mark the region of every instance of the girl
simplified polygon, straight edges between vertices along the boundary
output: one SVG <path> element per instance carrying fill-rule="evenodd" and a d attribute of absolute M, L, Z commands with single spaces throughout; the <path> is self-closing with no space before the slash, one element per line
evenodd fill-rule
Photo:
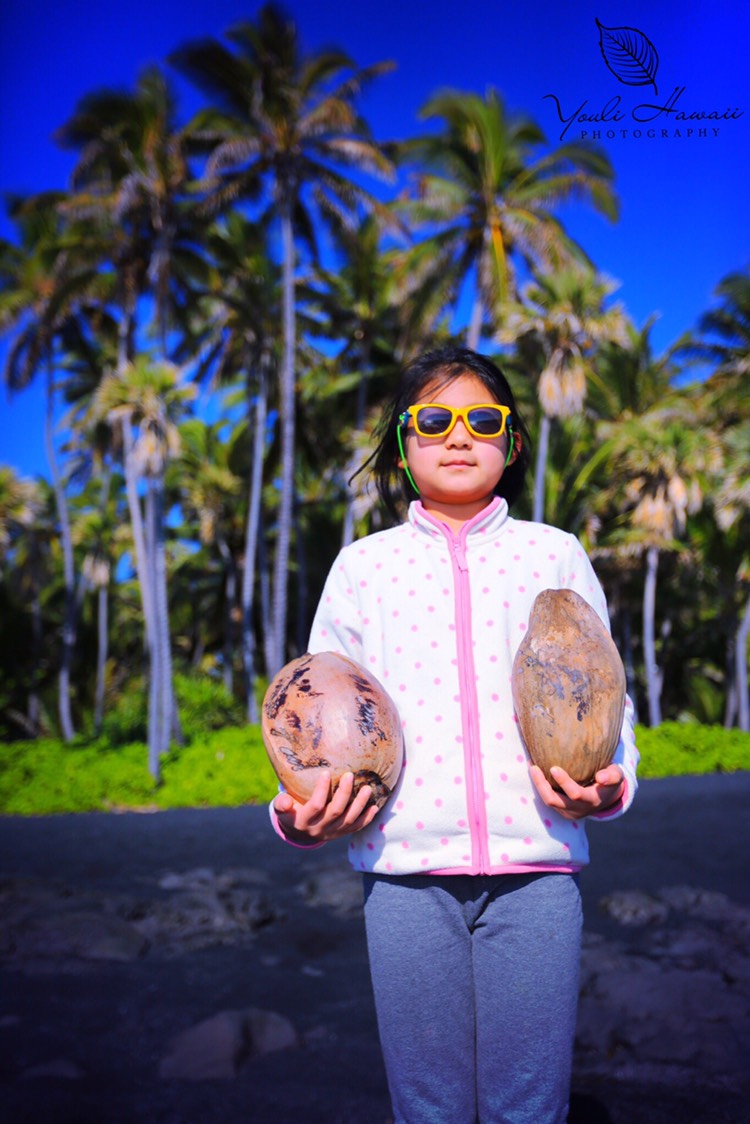
<path fill-rule="evenodd" d="M 315 845 L 350 833 L 350 861 L 364 873 L 366 932 L 380 1035 L 396 1123 L 466 1124 L 508 1121 L 514 1124 L 552 1124 L 567 1118 L 578 989 L 581 910 L 576 872 L 589 860 L 583 820 L 588 815 L 613 817 L 624 811 L 635 795 L 637 759 L 629 699 L 615 761 L 584 788 L 556 769 L 557 792 L 526 756 L 513 712 L 510 687 L 511 666 L 536 594 L 546 588 L 573 587 L 608 621 L 604 594 L 578 539 L 553 527 L 512 519 L 508 509 L 520 494 L 530 457 L 527 437 L 506 378 L 492 362 L 470 350 L 449 348 L 427 354 L 408 367 L 396 391 L 373 461 L 380 496 L 394 515 L 401 499 L 412 497 L 407 521 L 342 549 L 329 575 L 313 625 L 310 651 L 335 650 L 354 658 L 378 677 L 399 707 L 407 759 L 390 803 L 377 815 L 365 787 L 350 803 L 353 776 L 344 777 L 332 799 L 324 776 L 307 803 L 299 804 L 282 791 L 272 804 L 272 817 L 279 834 L 299 845 Z"/>

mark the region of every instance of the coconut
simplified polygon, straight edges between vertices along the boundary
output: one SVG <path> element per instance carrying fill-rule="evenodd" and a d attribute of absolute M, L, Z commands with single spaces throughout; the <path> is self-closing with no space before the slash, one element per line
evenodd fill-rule
<path fill-rule="evenodd" d="M 568 589 L 549 589 L 541 592 L 534 601 L 526 634 L 515 656 L 512 673 L 512 695 L 521 735 L 532 762 L 540 766 L 548 780 L 554 785 L 550 772 L 551 766 L 561 766 L 578 784 L 589 785 L 598 771 L 611 763 L 620 738 L 626 696 L 626 677 L 621 659 L 609 632 L 595 610 L 575 591 Z"/>
<path fill-rule="evenodd" d="M 324 652 L 302 656 L 285 665 L 268 686 L 262 708 L 262 738 L 271 763 L 283 787 L 297 801 L 303 803 L 309 799 L 320 775 L 325 771 L 330 773 L 332 795 L 344 773 L 353 772 L 354 780 L 352 799 L 365 784 L 372 787 L 372 801 L 381 808 L 391 795 L 403 764 L 403 738 L 400 718 L 393 702 L 378 680 L 355 661 L 338 653 Z"/>

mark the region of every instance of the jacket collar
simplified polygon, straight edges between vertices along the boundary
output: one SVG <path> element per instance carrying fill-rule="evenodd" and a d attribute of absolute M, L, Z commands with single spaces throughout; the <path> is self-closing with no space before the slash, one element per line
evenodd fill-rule
<path fill-rule="evenodd" d="M 408 512 L 408 521 L 413 527 L 437 540 L 459 538 L 465 542 L 480 539 L 484 540 L 494 537 L 502 531 L 509 518 L 507 500 L 496 495 L 490 504 L 464 525 L 459 535 L 455 536 L 449 527 L 427 511 L 419 499 L 411 502 Z"/>

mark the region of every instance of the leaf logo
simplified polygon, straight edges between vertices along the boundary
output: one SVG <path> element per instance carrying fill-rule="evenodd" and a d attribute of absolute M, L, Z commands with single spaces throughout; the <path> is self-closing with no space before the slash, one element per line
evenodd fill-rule
<path fill-rule="evenodd" d="M 597 17 L 596 22 L 600 32 L 599 44 L 602 55 L 607 66 L 619 81 L 628 85 L 653 85 L 655 94 L 659 94 L 655 82 L 659 61 L 659 56 L 654 46 L 645 34 L 636 28 L 624 27 L 609 28 L 602 25 Z"/>

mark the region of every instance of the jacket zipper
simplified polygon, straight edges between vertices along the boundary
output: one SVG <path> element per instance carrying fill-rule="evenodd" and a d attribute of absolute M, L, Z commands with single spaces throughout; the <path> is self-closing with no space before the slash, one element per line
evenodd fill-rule
<path fill-rule="evenodd" d="M 472 864 L 483 874 L 489 872 L 486 807 L 484 797 L 484 785 L 480 754 L 478 704 L 472 643 L 471 610 L 471 593 L 465 542 L 469 527 L 464 527 L 457 538 L 447 527 L 450 544 L 456 590 L 456 617 L 460 704 L 467 790 L 467 805 L 472 843 Z"/>

